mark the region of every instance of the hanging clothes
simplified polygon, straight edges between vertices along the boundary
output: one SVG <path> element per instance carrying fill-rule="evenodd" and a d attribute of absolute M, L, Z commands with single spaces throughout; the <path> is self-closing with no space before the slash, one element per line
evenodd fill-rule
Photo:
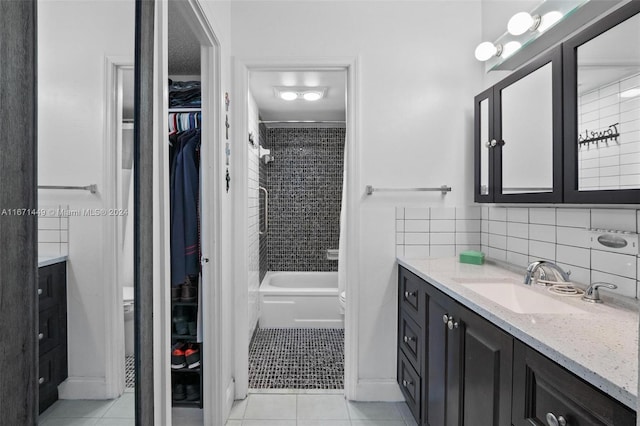
<path fill-rule="evenodd" d="M 170 152 L 171 169 L 170 173 L 171 237 L 171 280 L 172 286 L 178 286 L 183 283 L 188 275 L 198 275 L 200 266 L 199 259 L 200 245 L 198 232 L 199 228 L 199 153 L 201 141 L 201 129 L 194 129 L 170 136 L 171 147 Z"/>

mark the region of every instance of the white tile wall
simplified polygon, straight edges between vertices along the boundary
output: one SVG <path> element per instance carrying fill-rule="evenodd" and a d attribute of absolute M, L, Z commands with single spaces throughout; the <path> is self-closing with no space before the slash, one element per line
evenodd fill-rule
<path fill-rule="evenodd" d="M 45 212 L 38 217 L 38 254 L 40 257 L 47 256 L 69 255 L 69 220 L 70 214 L 75 214 L 69 210 L 69 206 L 59 206 L 39 206 L 39 210 Z"/>
<path fill-rule="evenodd" d="M 396 207 L 396 255 L 415 258 L 424 257 L 443 257 L 454 256 L 465 250 L 479 250 L 481 242 L 481 207 L 471 207 L 443 208 L 414 208 Z"/>
<path fill-rule="evenodd" d="M 596 228 L 634 232 L 640 232 L 640 210 L 632 209 L 567 208 L 540 207 L 531 208 L 493 207 L 481 207 L 482 216 L 481 227 L 481 250 L 485 252 L 489 258 L 506 261 L 517 266 L 524 267 L 532 261 L 541 259 L 554 261 L 567 270 L 571 270 L 573 280 L 584 285 L 598 281 L 610 282 L 619 285 L 618 293 L 630 297 L 640 297 L 640 287 L 638 280 L 640 273 L 640 263 L 639 256 L 607 252 L 590 248 L 588 228 Z M 506 223 L 506 248 L 504 244 L 504 239 L 502 223 Z"/>

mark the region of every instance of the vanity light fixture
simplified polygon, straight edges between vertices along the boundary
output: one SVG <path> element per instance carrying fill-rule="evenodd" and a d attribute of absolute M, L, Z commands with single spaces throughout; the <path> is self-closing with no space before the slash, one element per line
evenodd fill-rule
<path fill-rule="evenodd" d="M 509 33 L 516 36 L 521 35 L 528 31 L 535 31 L 539 26 L 541 22 L 541 16 L 536 14 L 534 16 L 527 12 L 519 12 L 512 16 L 508 23 L 507 28 Z"/>
<path fill-rule="evenodd" d="M 640 96 L 640 88 L 634 88 L 621 92 L 619 96 L 622 98 L 630 98 Z"/>
<path fill-rule="evenodd" d="M 274 92 L 275 96 L 287 101 L 301 100 L 310 101 L 316 101 L 323 98 L 325 96 L 327 89 L 326 87 L 274 87 Z"/>
<path fill-rule="evenodd" d="M 503 48 L 501 44 L 496 44 L 486 41 L 488 42 L 483 42 L 478 45 L 475 50 L 475 56 L 477 60 L 482 61 L 486 61 L 495 56 L 499 56 L 503 53 Z"/>
<path fill-rule="evenodd" d="M 517 50 L 521 48 L 521 43 L 517 41 L 510 41 L 505 44 L 503 50 L 502 54 L 500 56 L 503 58 L 507 58 L 517 51 Z"/>
<path fill-rule="evenodd" d="M 555 10 L 547 13 L 543 15 L 537 29 L 539 33 L 543 33 L 554 25 L 562 19 L 564 15 L 560 12 Z"/>

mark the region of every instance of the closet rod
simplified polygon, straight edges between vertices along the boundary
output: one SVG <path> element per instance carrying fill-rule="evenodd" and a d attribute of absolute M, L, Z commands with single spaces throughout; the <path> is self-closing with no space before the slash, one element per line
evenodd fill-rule
<path fill-rule="evenodd" d="M 40 185 L 39 184 L 38 189 L 51 189 L 74 190 L 85 190 L 90 191 L 94 195 L 97 191 L 97 185 L 95 184 L 90 184 L 92 185 L 82 186 L 64 186 L 52 185 L 54 186 L 46 185 Z"/>

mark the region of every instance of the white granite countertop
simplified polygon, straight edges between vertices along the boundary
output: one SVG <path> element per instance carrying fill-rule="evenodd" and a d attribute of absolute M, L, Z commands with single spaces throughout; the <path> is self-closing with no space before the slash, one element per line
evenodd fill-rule
<path fill-rule="evenodd" d="M 38 259 L 38 268 L 51 265 L 57 263 L 63 262 L 67 260 L 69 256 L 65 255 L 57 255 L 53 256 L 39 256 Z"/>
<path fill-rule="evenodd" d="M 595 304 L 584 302 L 578 297 L 553 296 L 543 287 L 535 284 L 529 287 L 586 311 L 586 313 L 523 314 L 514 312 L 488 299 L 460 284 L 460 282 L 483 281 L 513 279 L 514 284 L 522 283 L 525 276 L 491 264 L 480 265 L 460 264 L 457 258 L 429 259 L 414 259 L 398 258 L 398 263 L 507 332 L 632 409 L 636 410 L 638 385 L 638 309 L 635 303 L 615 305 L 606 299 L 604 304 Z"/>

